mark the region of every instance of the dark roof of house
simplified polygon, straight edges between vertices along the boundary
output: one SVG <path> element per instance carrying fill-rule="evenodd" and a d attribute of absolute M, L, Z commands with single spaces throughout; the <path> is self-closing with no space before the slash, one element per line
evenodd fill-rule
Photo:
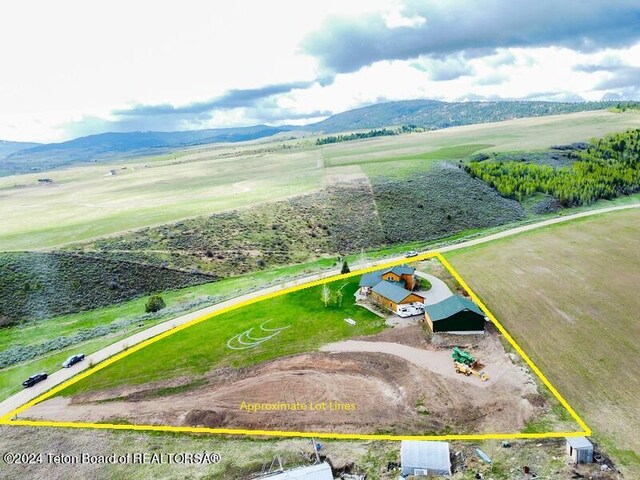
<path fill-rule="evenodd" d="M 410 275 L 414 273 L 415 269 L 404 265 L 400 265 L 389 269 L 383 269 L 372 272 L 366 273 L 362 275 L 359 284 L 362 287 L 372 287 L 376 285 L 382 281 L 382 275 L 388 272 L 392 272 L 399 276 L 406 274 Z"/>
<path fill-rule="evenodd" d="M 484 317 L 484 314 L 480 308 L 473 302 L 459 295 L 453 295 L 438 303 L 431 305 L 425 305 L 425 311 L 428 315 L 431 321 L 439 321 L 450 317 L 462 311 L 471 311 Z"/>
<path fill-rule="evenodd" d="M 397 275 L 401 275 L 405 274 L 412 275 L 415 271 L 415 269 L 411 267 L 404 265 L 400 265 L 394 267 L 390 269 L 384 270 L 383 273 L 386 273 L 390 271 L 396 274 Z"/>
<path fill-rule="evenodd" d="M 400 302 L 413 293 L 415 293 L 403 288 L 398 282 L 382 281 L 376 285 L 372 289 L 372 291 L 396 303 Z"/>
<path fill-rule="evenodd" d="M 362 287 L 372 287 L 380 283 L 382 273 L 379 271 L 373 271 L 375 272 L 364 273 L 361 277 L 359 284 Z"/>

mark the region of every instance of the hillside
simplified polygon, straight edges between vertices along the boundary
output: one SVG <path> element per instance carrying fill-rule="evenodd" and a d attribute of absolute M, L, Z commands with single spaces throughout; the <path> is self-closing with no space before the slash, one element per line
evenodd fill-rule
<path fill-rule="evenodd" d="M 12 174 L 12 171 L 10 170 L 5 171 L 5 167 L 2 161 L 3 158 L 18 151 L 40 146 L 42 144 L 30 142 L 16 142 L 10 141 L 0 140 L 0 176 Z"/>
<path fill-rule="evenodd" d="M 370 182 L 365 177 L 347 182 L 338 182 L 316 193 L 276 202 L 265 203 L 248 208 L 188 219 L 176 223 L 139 230 L 86 243 L 69 245 L 65 251 L 116 261 L 132 260 L 146 264 L 202 272 L 223 278 L 288 264 L 305 262 L 319 257 L 357 253 L 364 249 L 378 248 L 404 242 L 429 241 L 449 236 L 464 230 L 502 225 L 523 219 L 526 214 L 518 202 L 502 198 L 480 180 L 473 179 L 460 168 L 435 161 L 429 168 L 408 180 L 375 176 Z"/>
<path fill-rule="evenodd" d="M 282 131 L 282 128 L 260 125 L 247 127 L 167 132 L 129 132 L 121 133 L 111 132 L 83 137 L 60 143 L 40 145 L 36 144 L 25 144 L 31 148 L 16 149 L 0 160 L 0 175 L 5 175 L 48 170 L 64 166 L 92 161 L 93 162 L 127 156 L 149 155 L 190 146 L 214 143 L 231 143 L 252 140 L 273 135 Z"/>
<path fill-rule="evenodd" d="M 462 125 L 493 122 L 528 117 L 533 117 L 611 108 L 620 102 L 555 102 L 533 101 L 461 102 L 444 102 L 432 100 L 408 100 L 382 103 L 347 111 L 330 117 L 323 121 L 304 127 L 314 132 L 331 133 L 353 130 L 377 128 L 394 125 L 414 125 L 428 129 L 436 129 Z"/>
<path fill-rule="evenodd" d="M 31 142 L 16 142 L 12 141 L 0 140 L 0 158 L 4 157 L 13 153 L 17 151 L 31 148 L 36 147 L 42 144 Z"/>
<path fill-rule="evenodd" d="M 266 202 L 277 201 L 315 192 L 337 181 L 389 176 L 404 180 L 423 172 L 437 161 L 455 162 L 482 153 L 534 152 L 548 147 L 587 141 L 591 138 L 640 127 L 640 116 L 636 110 L 619 113 L 601 110 L 563 115 L 528 118 L 488 124 L 464 126 L 412 134 L 389 136 L 317 146 L 305 139 L 288 142 L 266 140 L 258 144 L 230 144 L 199 148 L 177 154 L 121 162 L 109 161 L 61 169 L 46 175 L 54 183 L 40 184 L 41 173 L 0 178 L 0 214 L 4 221 L 0 234 L 0 250 L 27 250 L 79 242 L 129 230 L 176 222 L 186 218 L 213 214 Z"/>
<path fill-rule="evenodd" d="M 213 281 L 216 277 L 126 261 L 108 260 L 98 257 L 85 256 L 81 257 L 72 254 L 54 253 L 17 252 L 0 254 L 0 324 L 6 325 L 25 319 L 41 320 L 52 316 L 95 308 L 120 302 L 155 292 Z"/>
<path fill-rule="evenodd" d="M 165 132 L 112 132 L 82 137 L 65 142 L 33 146 L 29 144 L 14 147 L 2 156 L 2 143 L 0 143 L 0 176 L 48 170 L 81 163 L 102 161 L 134 156 L 153 155 L 190 146 L 220 143 L 233 143 L 268 137 L 284 131 L 298 131 L 318 134 L 377 128 L 395 125 L 411 125 L 430 130 L 466 125 L 501 121 L 529 117 L 535 117 L 613 108 L 619 106 L 621 102 L 587 102 L 571 103 L 532 101 L 462 102 L 444 102 L 432 100 L 420 99 L 381 103 L 336 114 L 320 122 L 299 127 L 291 126 L 272 127 L 264 125 L 230 128 Z M 636 102 L 629 102 L 632 107 Z"/>

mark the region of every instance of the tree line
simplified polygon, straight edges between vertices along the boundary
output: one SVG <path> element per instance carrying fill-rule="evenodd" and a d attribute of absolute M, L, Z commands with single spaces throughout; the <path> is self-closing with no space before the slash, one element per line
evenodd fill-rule
<path fill-rule="evenodd" d="M 502 195 L 520 201 L 536 193 L 543 193 L 553 196 L 564 206 L 577 206 L 592 203 L 600 199 L 609 199 L 622 195 L 626 195 L 640 191 L 640 129 L 630 129 L 625 132 L 608 135 L 601 139 L 593 139 L 586 150 L 570 152 L 569 156 L 575 161 L 568 167 L 557 167 L 512 161 L 504 162 L 493 160 L 470 162 L 463 167 L 473 178 L 478 178 L 495 188 Z"/>
<path fill-rule="evenodd" d="M 357 132 L 346 134 L 335 135 L 319 138 L 316 141 L 316 145 L 322 145 L 342 142 L 354 140 L 370 138 L 382 136 L 391 136 L 415 132 L 421 132 L 425 129 L 412 125 L 403 125 L 403 126 L 393 129 L 388 128 L 374 129 L 364 132 Z"/>

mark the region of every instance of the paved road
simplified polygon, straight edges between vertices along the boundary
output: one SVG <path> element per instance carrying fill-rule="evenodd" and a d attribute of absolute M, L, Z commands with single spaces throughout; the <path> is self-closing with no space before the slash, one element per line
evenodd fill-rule
<path fill-rule="evenodd" d="M 212 313 L 229 306 L 260 296 L 285 289 L 297 285 L 339 274 L 340 270 L 332 270 L 270 287 L 235 298 L 176 318 L 162 323 L 124 339 L 87 356 L 86 360 L 68 369 L 62 369 L 51 374 L 48 379 L 28 389 L 23 390 L 0 403 L 0 417 L 4 416 L 57 385 L 69 379 L 88 367 L 90 363 L 96 364 L 139 343 L 201 316 Z M 536 223 L 513 228 L 502 232 L 436 249 L 440 252 L 446 252 L 488 242 L 546 226 L 568 221 L 574 219 L 634 208 L 640 208 L 640 203 L 594 210 L 566 216 L 562 216 Z M 368 263 L 367 267 L 404 258 L 402 255 L 394 258 L 386 258 Z"/>

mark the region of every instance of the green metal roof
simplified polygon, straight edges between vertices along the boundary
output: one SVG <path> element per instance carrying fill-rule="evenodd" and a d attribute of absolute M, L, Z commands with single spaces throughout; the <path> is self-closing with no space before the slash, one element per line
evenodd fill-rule
<path fill-rule="evenodd" d="M 362 287 L 372 287 L 376 285 L 382 281 L 382 275 L 388 272 L 392 272 L 397 275 L 409 274 L 410 275 L 414 273 L 415 269 L 411 267 L 405 265 L 401 265 L 388 269 L 383 269 L 372 272 L 366 273 L 362 275 L 359 284 Z"/>
<path fill-rule="evenodd" d="M 383 274 L 379 271 L 373 271 L 375 272 L 364 273 L 361 277 L 359 284 L 362 287 L 372 287 L 378 284 L 382 280 L 381 275 Z"/>
<path fill-rule="evenodd" d="M 430 305 L 425 305 L 425 310 L 429 317 L 434 322 L 448 318 L 459 312 L 467 310 L 474 312 L 484 317 L 484 314 L 480 308 L 473 302 L 459 295 L 453 295 L 436 304 Z"/>
<path fill-rule="evenodd" d="M 376 285 L 372 289 L 372 291 L 394 302 L 395 303 L 399 303 L 412 293 L 411 291 L 407 290 L 398 284 L 397 282 L 382 281 Z"/>
<path fill-rule="evenodd" d="M 401 275 L 406 274 L 410 275 L 414 273 L 415 269 L 411 267 L 404 265 L 399 265 L 401 266 L 396 266 L 394 267 L 389 270 L 384 270 L 383 273 L 389 272 L 390 271 L 397 275 Z"/>

